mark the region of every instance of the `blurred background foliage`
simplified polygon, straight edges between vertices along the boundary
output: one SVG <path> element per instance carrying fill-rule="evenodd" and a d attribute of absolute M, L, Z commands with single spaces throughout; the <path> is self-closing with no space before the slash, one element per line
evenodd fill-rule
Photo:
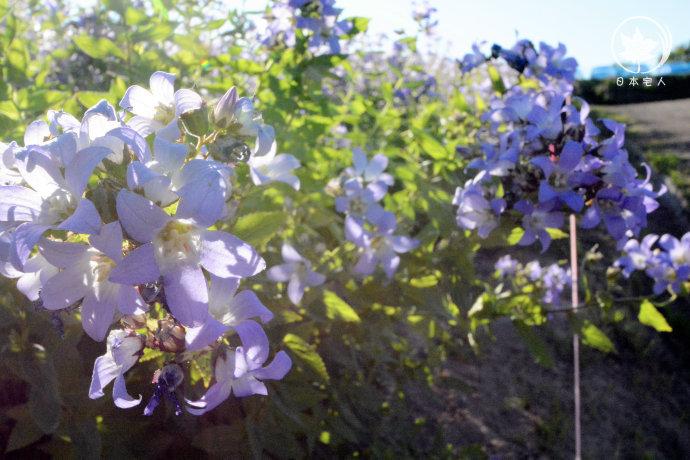
<path fill-rule="evenodd" d="M 245 197 L 232 231 L 267 255 L 268 266 L 278 263 L 280 242 L 295 240 L 318 269 L 331 274 L 325 289 L 308 292 L 300 308 L 291 306 L 279 288 L 259 276 L 252 287 L 277 317 L 267 329 L 271 341 L 287 349 L 296 364 L 284 381 L 269 385 L 270 396 L 231 400 L 205 417 L 176 416 L 167 408 L 146 419 L 138 410 L 117 410 L 108 397 L 92 402 L 86 394 L 93 362 L 105 347 L 85 337 L 73 315 L 52 315 L 31 305 L 4 279 L 0 311 L 0 439 L 7 455 L 106 457 L 231 457 L 484 457 L 483 446 L 451 442 L 435 416 L 439 402 L 435 387 L 459 384 L 447 377 L 447 362 L 460 362 L 469 350 L 476 350 L 493 320 L 508 317 L 538 364 L 552 368 L 559 355 L 538 331 L 549 318 L 536 291 L 505 299 L 480 280 L 493 273 L 493 259 L 510 245 L 510 228 L 485 242 L 457 228 L 451 201 L 455 187 L 465 182 L 463 161 L 455 148 L 472 143 L 488 98 L 458 90 L 480 85 L 455 71 L 455 63 L 419 52 L 415 36 L 398 36 L 397 56 L 407 56 L 402 65 L 382 54 L 354 51 L 349 54 L 311 56 L 299 31 L 295 48 L 258 46 L 252 34 L 252 16 L 237 13 L 218 0 L 106 0 L 88 9 L 66 1 L 0 0 L 0 141 L 21 140 L 25 126 L 51 109 L 61 109 L 78 116 L 102 98 L 116 105 L 129 84 L 146 84 L 151 73 L 160 69 L 176 74 L 179 84 L 213 96 L 235 85 L 241 94 L 254 94 L 266 122 L 276 128 L 279 150 L 293 154 L 301 161 L 302 192 L 279 186 L 255 191 Z M 377 275 L 357 284 L 345 269 L 354 262 L 353 246 L 344 239 L 341 217 L 334 212 L 333 198 L 322 190 L 351 160 L 351 145 L 387 155 L 396 183 L 384 205 L 401 218 L 401 231 L 421 239 L 420 249 L 404 257 L 401 271 L 390 283 Z M 637 305 L 615 305 L 604 295 L 590 299 L 596 305 L 565 326 L 582 332 L 585 343 L 603 352 L 615 352 L 617 341 L 606 334 L 623 332 L 643 344 L 651 331 L 637 322 Z M 131 394 L 149 395 L 151 375 L 167 358 L 161 353 L 147 353 L 128 377 Z M 195 400 L 211 378 L 211 362 L 190 368 L 191 379 L 185 382 L 185 396 Z M 439 98 L 425 93 L 423 82 L 408 77 L 416 72 L 437 75 Z M 606 288 L 606 274 L 593 255 L 590 288 Z M 366 18 L 352 18 L 351 40 L 365 40 Z M 502 89 L 500 73 L 492 74 L 487 95 Z M 555 437 L 546 453 L 563 455 L 562 438 Z M 417 95 L 403 104 L 397 95 L 401 89 Z M 688 327 L 687 319 L 670 317 L 674 328 Z M 631 292 L 632 286 L 613 286 L 621 292 Z"/>

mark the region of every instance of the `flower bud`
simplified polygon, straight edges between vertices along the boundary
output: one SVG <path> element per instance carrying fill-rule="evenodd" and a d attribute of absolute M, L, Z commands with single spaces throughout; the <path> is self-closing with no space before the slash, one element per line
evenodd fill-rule
<path fill-rule="evenodd" d="M 227 128 L 231 121 L 234 115 L 235 106 L 238 99 L 236 88 L 233 86 L 219 99 L 214 108 L 213 115 L 214 122 L 218 127 Z"/>

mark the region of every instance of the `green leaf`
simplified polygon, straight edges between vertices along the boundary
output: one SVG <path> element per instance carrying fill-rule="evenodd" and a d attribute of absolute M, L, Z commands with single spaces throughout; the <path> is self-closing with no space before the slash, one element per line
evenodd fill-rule
<path fill-rule="evenodd" d="M 547 228 L 546 230 L 550 237 L 555 240 L 557 239 L 561 239 L 568 238 L 569 234 L 557 228 Z"/>
<path fill-rule="evenodd" d="M 284 212 L 280 211 L 261 211 L 243 215 L 238 218 L 233 229 L 233 233 L 238 237 L 256 246 L 261 246 L 269 241 L 272 237 L 276 235 L 285 222 L 286 217 Z"/>
<path fill-rule="evenodd" d="M 18 415 L 14 417 L 16 421 L 15 425 L 12 429 L 5 452 L 10 452 L 24 447 L 37 441 L 44 436 L 44 433 L 33 420 L 25 406 L 21 408 L 21 409 Z"/>
<path fill-rule="evenodd" d="M 85 35 L 81 35 L 73 38 L 75 45 L 84 53 L 95 59 L 103 59 L 109 56 L 114 56 L 125 60 L 125 56 L 121 49 L 110 39 L 103 37 L 97 38 Z"/>
<path fill-rule="evenodd" d="M 506 92 L 506 88 L 502 78 L 501 74 L 494 66 L 490 65 L 487 68 L 492 85 L 494 90 L 502 94 Z"/>
<path fill-rule="evenodd" d="M 353 322 L 358 323 L 362 321 L 356 311 L 346 302 L 333 292 L 328 290 L 324 290 L 323 297 L 324 302 L 327 308 L 327 317 L 332 320 L 341 320 L 347 322 Z"/>
<path fill-rule="evenodd" d="M 664 317 L 654 305 L 654 304 L 647 299 L 645 299 L 641 304 L 638 319 L 644 325 L 651 327 L 660 332 L 671 332 L 672 328 Z"/>
<path fill-rule="evenodd" d="M 438 283 L 438 277 L 435 275 L 426 275 L 426 276 L 415 278 L 410 279 L 410 285 L 417 288 L 426 288 L 436 286 Z"/>
<path fill-rule="evenodd" d="M 416 138 L 416 140 L 424 152 L 434 159 L 447 159 L 449 156 L 447 149 L 436 139 L 424 131 L 415 129 L 413 132 Z"/>
<path fill-rule="evenodd" d="M 611 341 L 601 330 L 589 321 L 586 320 L 581 330 L 582 340 L 584 344 L 607 353 L 616 351 L 614 344 Z"/>
<path fill-rule="evenodd" d="M 508 244 L 512 245 L 516 245 L 522 238 L 524 234 L 524 229 L 517 227 L 516 227 L 512 229 L 510 234 L 507 239 Z"/>
<path fill-rule="evenodd" d="M 287 334 L 283 340 L 284 344 L 289 348 L 292 353 L 317 373 L 317 375 L 327 382 L 329 381 L 329 375 L 324 362 L 320 355 L 317 352 L 314 346 L 306 342 L 305 340 L 298 336 L 293 334 Z"/>

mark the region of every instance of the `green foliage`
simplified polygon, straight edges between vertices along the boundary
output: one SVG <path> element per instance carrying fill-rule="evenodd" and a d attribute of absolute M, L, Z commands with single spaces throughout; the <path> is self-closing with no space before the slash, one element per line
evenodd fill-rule
<path fill-rule="evenodd" d="M 301 35 L 295 48 L 276 47 L 251 54 L 243 51 L 255 42 L 246 32 L 249 18 L 216 1 L 110 0 L 78 12 L 89 21 L 69 23 L 62 1 L 53 14 L 30 0 L 13 9 L 6 0 L 0 0 L 0 141 L 21 140 L 25 126 L 51 109 L 64 109 L 78 116 L 103 98 L 116 105 L 129 84 L 146 86 L 151 72 L 162 69 L 177 74 L 178 84 L 216 95 L 234 85 L 244 94 L 254 94 L 265 121 L 275 127 L 279 151 L 293 154 L 301 161 L 299 193 L 282 184 L 247 192 L 248 170 L 239 163 L 234 197 L 243 204 L 232 211 L 227 230 L 260 249 L 271 266 L 280 262 L 279 249 L 283 240 L 294 242 L 320 273 L 328 273 L 327 287 L 308 290 L 299 308 L 290 306 L 282 291 L 264 277 L 251 278 L 252 287 L 277 316 L 266 328 L 272 343 L 281 343 L 295 363 L 285 380 L 269 385 L 269 398 L 230 399 L 216 412 L 199 419 L 165 413 L 143 419 L 140 409 L 124 411 L 112 407 L 109 397 L 93 401 L 86 396 L 93 360 L 106 348 L 83 337 L 76 313 L 38 312 L 9 285 L 3 286 L 0 313 L 0 390 L 19 388 L 16 404 L 3 413 L 11 427 L 6 452 L 34 446 L 57 456 L 92 457 L 182 456 L 265 457 L 484 458 L 477 446 L 447 446 L 431 407 L 444 365 L 464 346 L 480 347 L 477 338 L 496 320 L 508 317 L 539 365 L 553 367 L 556 355 L 539 332 L 549 314 L 542 300 L 544 288 L 526 280 L 515 280 L 517 289 L 497 288 L 481 281 L 493 270 L 488 254 L 517 244 L 525 232 L 519 228 L 500 228 L 486 241 L 457 229 L 451 200 L 456 187 L 464 183 L 467 160 L 455 152 L 457 146 L 475 146 L 474 134 L 488 99 L 455 91 L 464 81 L 452 81 L 443 99 L 399 104 L 394 91 L 414 86 L 395 68 L 390 75 L 365 75 L 355 64 L 361 55 L 313 56 L 306 49 Z M 343 233 L 343 218 L 334 211 L 334 197 L 323 191 L 330 180 L 351 163 L 351 149 L 356 146 L 387 156 L 395 183 L 383 204 L 399 218 L 399 231 L 421 240 L 418 250 L 403 256 L 397 275 L 390 281 L 381 273 L 355 281 L 350 270 L 358 255 Z M 133 394 L 151 395 L 151 374 L 170 357 L 147 349 L 139 367 L 127 375 Z M 577 313 L 587 319 L 573 322 L 586 345 L 612 353 L 616 346 L 594 323 L 597 314 Z M 199 396 L 212 381 L 212 363 L 192 360 L 184 390 L 187 397 Z M 640 306 L 639 321 L 662 332 L 671 328 L 653 304 L 645 301 Z M 56 32 L 49 53 L 41 48 L 46 41 L 32 31 L 34 14 L 42 13 L 41 32 Z M 185 122 L 194 134 L 208 134 L 208 112 Z M 488 66 L 493 92 L 507 91 L 499 70 Z M 353 18 L 352 37 L 367 31 L 367 18 Z M 400 36 L 400 42 L 410 53 L 417 53 L 416 36 Z M 562 230 L 546 229 L 554 240 L 568 237 Z M 376 83 L 364 89 L 354 89 L 367 77 Z M 64 324 L 65 337 L 61 339 L 54 322 Z"/>

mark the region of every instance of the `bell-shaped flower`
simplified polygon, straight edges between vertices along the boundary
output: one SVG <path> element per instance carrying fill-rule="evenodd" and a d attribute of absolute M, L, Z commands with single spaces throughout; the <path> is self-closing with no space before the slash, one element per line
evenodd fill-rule
<path fill-rule="evenodd" d="M 267 184 L 273 182 L 282 182 L 287 184 L 297 191 L 300 187 L 300 180 L 293 174 L 293 170 L 300 167 L 300 162 L 293 155 L 287 154 L 276 154 L 277 150 L 277 146 L 274 140 L 266 150 L 262 145 L 261 136 L 257 140 L 257 150 L 253 152 L 250 158 L 247 162 L 250 168 L 250 173 L 253 183 L 258 186 Z"/>
<path fill-rule="evenodd" d="M 101 229 L 101 219 L 93 203 L 87 199 L 82 197 L 93 170 L 111 151 L 103 147 L 89 147 L 78 152 L 62 172 L 59 164 L 51 156 L 49 151 L 42 147 L 32 147 L 18 154 L 17 165 L 26 186 L 0 186 L 0 222 L 13 229 L 14 264 L 20 269 L 34 247 L 45 231 L 51 229 L 66 230 L 78 233 L 95 234 Z"/>
<path fill-rule="evenodd" d="M 578 166 L 583 156 L 584 152 L 582 145 L 578 142 L 568 140 L 565 144 L 561 152 L 558 157 L 547 155 L 538 156 L 532 159 L 531 163 L 539 167 L 542 171 L 545 177 L 540 183 L 538 197 L 540 203 L 545 203 L 557 199 L 570 207 L 573 211 L 578 212 L 584 207 L 584 197 L 573 189 L 579 184 L 573 183 L 576 176 L 572 174 Z"/>
<path fill-rule="evenodd" d="M 640 241 L 633 239 L 628 240 L 623 247 L 624 255 L 615 261 L 615 266 L 622 268 L 623 275 L 627 278 L 636 270 L 645 270 L 650 264 L 654 256 L 652 247 L 660 237 L 655 234 L 648 234 Z"/>
<path fill-rule="evenodd" d="M 17 278 L 17 289 L 25 295 L 30 301 L 35 302 L 39 300 L 39 295 L 43 285 L 51 278 L 57 274 L 59 269 L 48 262 L 48 260 L 41 254 L 39 253 L 32 257 L 24 264 L 23 271 L 13 270 L 9 273 L 1 273 L 5 276 L 12 278 Z"/>
<path fill-rule="evenodd" d="M 367 184 L 369 189 L 377 188 L 376 194 L 382 196 L 387 193 L 387 188 L 393 184 L 393 177 L 384 171 L 388 165 L 388 158 L 382 154 L 376 154 L 369 160 L 365 152 L 359 148 L 354 148 L 352 152 L 353 166 L 345 169 L 345 176 L 355 178 L 365 184 Z"/>
<path fill-rule="evenodd" d="M 124 375 L 138 361 L 145 342 L 141 336 L 121 330 L 112 330 L 108 336 L 106 353 L 95 360 L 89 394 L 90 399 L 97 399 L 104 395 L 103 391 L 110 382 L 114 381 L 113 390 L 113 399 L 116 406 L 120 408 L 131 408 L 141 403 L 142 397 L 134 398 L 128 394 Z"/>
<path fill-rule="evenodd" d="M 189 406 L 187 410 L 194 415 L 201 415 L 215 408 L 233 394 L 237 397 L 247 397 L 255 394 L 264 395 L 269 394 L 263 380 L 280 380 L 285 376 L 292 366 L 292 362 L 288 355 L 283 351 L 278 352 L 271 363 L 263 367 L 269 355 L 269 345 L 267 336 L 259 324 L 252 321 L 247 321 L 236 328 L 243 346 L 228 350 L 216 360 L 214 371 L 215 382 L 199 400 L 195 401 L 186 400 Z"/>
<path fill-rule="evenodd" d="M 174 88 L 175 76 L 166 72 L 156 71 L 151 76 L 149 82 L 149 90 L 138 85 L 129 86 L 120 102 L 120 107 L 135 115 L 126 123 L 144 137 L 154 132 L 161 130 L 175 119 L 175 92 Z"/>
<path fill-rule="evenodd" d="M 530 245 L 539 240 L 542 246 L 542 252 L 546 251 L 550 245 L 551 241 L 551 237 L 547 230 L 550 228 L 559 228 L 563 226 L 564 218 L 563 212 L 553 211 L 551 205 L 540 204 L 536 206 L 528 201 L 522 200 L 514 204 L 514 209 L 523 214 L 522 225 L 524 232 L 517 244 L 523 246 Z"/>
<path fill-rule="evenodd" d="M 563 128 L 563 123 L 561 117 L 561 112 L 563 107 L 564 99 L 562 95 L 553 94 L 548 102 L 543 105 L 535 104 L 527 117 L 530 124 L 527 126 L 525 132 L 526 140 L 533 140 L 540 136 L 549 140 L 556 138 Z"/>
<path fill-rule="evenodd" d="M 158 281 L 161 276 L 168 307 L 175 318 L 185 326 L 198 326 L 204 323 L 208 315 L 208 291 L 202 267 L 212 274 L 222 278 L 252 276 L 265 269 L 265 262 L 249 244 L 226 232 L 210 230 L 192 220 L 169 215 L 149 200 L 128 190 L 120 190 L 116 200 L 116 207 L 121 224 L 129 237 L 142 244 L 129 253 L 111 272 L 110 281 L 123 284 L 136 285 Z"/>
<path fill-rule="evenodd" d="M 48 280 L 42 286 L 40 295 L 43 307 L 52 310 L 67 308 L 81 300 L 81 310 L 82 324 L 86 333 L 95 340 L 100 341 L 104 339 L 109 328 L 113 321 L 116 310 L 126 315 L 142 314 L 148 307 L 134 286 L 128 286 L 108 281 L 111 270 L 122 260 L 122 231 L 117 221 L 103 226 L 99 235 L 90 235 L 90 246 L 78 243 L 58 242 L 44 239 L 38 244 L 42 255 L 53 265 L 62 270 Z"/>
<path fill-rule="evenodd" d="M 323 284 L 326 279 L 324 275 L 314 272 L 311 268 L 311 262 L 302 256 L 288 243 L 283 243 L 281 250 L 282 256 L 285 263 L 270 268 L 267 272 L 267 276 L 271 281 L 278 282 L 288 282 L 288 296 L 293 304 L 298 305 L 302 298 L 307 287 L 314 287 Z"/>
<path fill-rule="evenodd" d="M 466 184 L 464 188 L 458 187 L 455 193 L 452 204 L 458 207 L 456 217 L 456 222 L 460 228 L 472 230 L 478 230 L 478 235 L 482 238 L 487 238 L 490 233 L 499 225 L 498 216 L 505 210 L 505 201 L 501 199 L 488 200 L 484 195 L 484 188 L 474 180 L 470 180 Z"/>
<path fill-rule="evenodd" d="M 375 270 L 377 265 L 381 265 L 386 275 L 390 280 L 396 272 L 400 262 L 399 253 L 406 253 L 416 248 L 419 244 L 418 240 L 405 236 L 394 235 L 397 225 L 395 215 L 386 211 L 369 214 L 368 219 L 374 227 L 374 231 L 368 231 L 360 221 L 349 216 L 345 219 L 345 230 L 346 238 L 361 248 L 361 254 L 354 268 L 355 273 L 366 276 L 372 274 Z"/>
<path fill-rule="evenodd" d="M 191 352 L 200 350 L 212 344 L 229 330 L 253 318 L 258 318 L 265 324 L 273 318 L 273 313 L 264 305 L 252 290 L 244 290 L 237 292 L 240 282 L 240 278 L 220 278 L 211 274 L 211 279 L 208 296 L 209 314 L 206 320 L 202 326 L 186 328 L 185 341 L 185 350 Z"/>
<path fill-rule="evenodd" d="M 355 178 L 351 178 L 345 182 L 342 188 L 343 194 L 335 198 L 335 206 L 337 211 L 354 217 L 363 218 L 374 208 L 380 208 L 377 202 L 381 200 L 385 194 L 387 188 L 375 186 L 376 182 L 365 186 Z"/>

